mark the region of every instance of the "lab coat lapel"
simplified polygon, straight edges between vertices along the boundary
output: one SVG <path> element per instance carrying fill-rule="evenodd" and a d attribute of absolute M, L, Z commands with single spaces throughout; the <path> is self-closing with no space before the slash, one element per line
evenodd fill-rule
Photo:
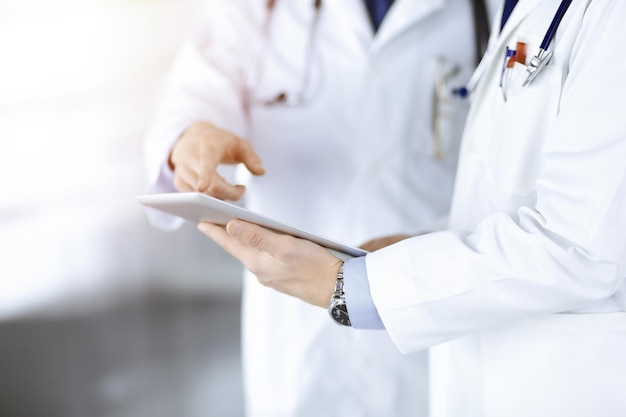
<path fill-rule="evenodd" d="M 428 16 L 443 7 L 448 0 L 396 0 L 385 17 L 373 42 L 371 51 L 375 54 L 387 43 L 416 22 Z"/>
<path fill-rule="evenodd" d="M 367 53 L 371 46 L 373 35 L 369 16 L 365 4 L 363 0 L 342 0 L 338 1 L 330 1 L 324 2 L 322 14 L 326 9 L 330 10 L 327 14 L 327 25 L 330 36 L 341 36 L 342 42 L 361 52 Z"/>
<path fill-rule="evenodd" d="M 487 51 L 483 57 L 481 64 L 477 67 L 476 72 L 480 74 L 481 79 L 490 79 L 501 64 L 501 62 L 498 57 L 502 54 L 511 36 L 517 29 L 526 17 L 541 0 L 520 0 L 516 6 L 501 32 L 492 32 Z M 472 96 L 472 101 L 478 101 L 482 91 L 480 84 Z M 497 18 L 495 24 L 499 25 L 503 7 L 501 6 L 497 13 Z"/>
<path fill-rule="evenodd" d="M 519 25 L 530 12 L 541 0 L 520 0 L 514 9 L 501 32 L 496 39 L 496 48 L 500 49 L 514 31 L 516 30 Z M 502 15 L 501 10 L 498 16 Z"/>

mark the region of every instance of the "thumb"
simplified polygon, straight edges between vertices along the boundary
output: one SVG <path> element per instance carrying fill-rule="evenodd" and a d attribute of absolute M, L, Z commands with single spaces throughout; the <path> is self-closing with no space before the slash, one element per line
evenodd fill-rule
<path fill-rule="evenodd" d="M 257 225 L 236 219 L 228 222 L 226 226 L 226 230 L 229 235 L 246 244 L 259 250 L 275 255 L 280 248 L 280 244 L 279 242 L 281 235 Z"/>

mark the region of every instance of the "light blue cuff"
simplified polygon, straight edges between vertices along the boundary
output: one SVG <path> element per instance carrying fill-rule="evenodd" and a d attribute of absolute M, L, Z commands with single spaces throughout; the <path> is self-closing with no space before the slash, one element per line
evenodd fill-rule
<path fill-rule="evenodd" d="M 352 327 L 358 329 L 385 329 L 372 298 L 368 281 L 365 261 L 365 257 L 352 258 L 345 261 L 343 270 L 344 284 L 344 289 L 346 296 L 346 303 Z"/>

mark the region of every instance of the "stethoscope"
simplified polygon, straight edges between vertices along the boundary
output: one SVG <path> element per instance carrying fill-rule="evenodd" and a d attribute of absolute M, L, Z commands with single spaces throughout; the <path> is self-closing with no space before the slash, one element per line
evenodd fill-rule
<path fill-rule="evenodd" d="M 282 90 L 277 93 L 266 98 L 249 98 L 249 101 L 254 104 L 260 104 L 265 106 L 284 105 L 295 107 L 303 103 L 310 83 L 313 55 L 317 36 L 316 36 L 322 4 L 322 0 L 313 0 L 313 6 L 314 14 L 310 25 L 304 64 L 301 72 L 302 74 L 298 88 L 292 91 L 286 90 Z M 276 0 L 267 0 L 266 7 L 266 19 L 263 26 L 263 39 L 260 46 L 253 64 L 253 69 L 250 71 L 246 80 L 246 90 L 249 96 L 252 97 L 262 75 L 270 44 L 270 33 L 272 18 L 275 10 Z"/>
<path fill-rule="evenodd" d="M 529 62 L 526 68 L 527 76 L 522 85 L 524 87 L 528 86 L 541 72 L 549 62 L 554 52 L 548 50 L 553 41 L 557 30 L 564 16 L 572 1 L 573 0 L 562 0 L 544 36 L 537 53 Z M 490 59 L 484 57 L 479 64 L 473 75 L 467 84 L 463 87 L 455 89 L 454 93 L 461 97 L 467 97 L 475 88 L 478 82 L 482 76 Z M 507 47 L 505 54 L 505 65 L 507 60 L 513 58 L 515 51 L 512 51 Z M 500 85 L 506 102 L 506 87 L 501 78 Z"/>
<path fill-rule="evenodd" d="M 536 56 L 532 58 L 527 67 L 528 76 L 522 86 L 525 86 L 532 82 L 547 64 L 552 56 L 554 51 L 548 52 L 548 49 L 554 38 L 562 19 L 570 5 L 572 0 L 562 0 L 562 1 L 541 43 L 539 51 Z"/>
<path fill-rule="evenodd" d="M 266 0 L 266 18 L 263 26 L 262 41 L 253 60 L 252 68 L 246 78 L 246 89 L 249 104 L 259 104 L 265 106 L 284 105 L 293 107 L 301 105 L 306 101 L 309 90 L 317 36 L 316 37 L 322 6 L 322 0 L 313 0 L 313 16 L 310 24 L 304 62 L 301 72 L 301 77 L 298 87 L 293 90 L 281 90 L 275 94 L 269 95 L 264 98 L 259 98 L 254 95 L 264 70 L 271 40 L 271 25 L 277 0 Z M 483 0 L 472 0 L 472 9 L 474 22 L 477 63 L 485 52 L 489 36 L 489 28 L 487 11 Z"/>

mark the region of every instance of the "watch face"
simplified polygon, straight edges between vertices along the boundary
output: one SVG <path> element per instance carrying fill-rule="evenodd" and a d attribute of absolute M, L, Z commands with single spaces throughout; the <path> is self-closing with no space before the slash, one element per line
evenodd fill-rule
<path fill-rule="evenodd" d="M 347 326 L 351 326 L 351 323 L 348 314 L 346 305 L 343 303 L 338 303 L 333 306 L 331 312 L 332 316 L 336 322 Z"/>

